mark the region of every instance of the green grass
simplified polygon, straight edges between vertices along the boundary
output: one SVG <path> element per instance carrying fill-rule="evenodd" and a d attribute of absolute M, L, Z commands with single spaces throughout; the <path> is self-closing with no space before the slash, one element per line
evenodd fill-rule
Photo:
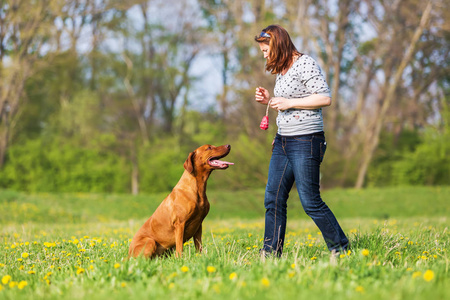
<path fill-rule="evenodd" d="M 89 194 L 29 194 L 0 190 L 0 224 L 12 224 L 32 222 L 45 223 L 76 223 L 122 221 L 148 218 L 168 193 L 135 196 L 129 195 Z M 338 218 L 372 218 L 381 219 L 420 216 L 450 216 L 450 206 L 447 199 L 450 194 L 450 187 L 395 187 L 393 188 L 354 190 L 350 189 L 323 191 L 322 196 Z M 208 191 L 208 198 L 211 204 L 211 209 L 207 219 L 224 219 L 235 218 L 256 219 L 264 216 L 264 189 L 240 191 Z M 292 191 L 288 203 L 288 219 L 308 219 L 302 208 L 296 191 Z"/>
<path fill-rule="evenodd" d="M 332 261 L 317 227 L 304 214 L 295 194 L 291 194 L 285 250 L 282 258 L 261 260 L 258 253 L 264 229 L 263 191 L 208 192 L 212 210 L 205 221 L 203 237 L 205 252 L 197 254 L 191 241 L 186 243 L 184 256 L 180 259 L 171 256 L 150 261 L 142 259 L 125 260 L 130 239 L 163 198 L 164 194 L 134 197 L 126 195 L 56 194 L 31 195 L 0 190 L 0 281 L 0 299 L 150 299 L 158 297 L 181 299 L 377 299 L 450 299 L 449 255 L 450 236 L 448 228 L 449 205 L 445 196 L 450 192 L 449 187 L 406 187 L 401 188 L 357 190 L 331 190 L 323 193 L 323 197 L 338 217 L 352 244 L 352 252 Z"/>

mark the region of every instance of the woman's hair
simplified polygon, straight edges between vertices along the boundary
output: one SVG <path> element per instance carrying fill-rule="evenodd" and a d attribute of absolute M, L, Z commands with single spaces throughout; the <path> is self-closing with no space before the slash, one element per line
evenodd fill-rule
<path fill-rule="evenodd" d="M 271 74 L 275 74 L 280 73 L 285 69 L 289 68 L 293 61 L 295 55 L 301 55 L 301 53 L 297 50 L 290 37 L 287 31 L 282 27 L 278 25 L 271 25 L 262 30 L 261 34 L 255 37 L 255 41 L 259 43 L 263 43 L 269 45 L 270 50 L 266 65 L 266 71 L 271 72 Z"/>

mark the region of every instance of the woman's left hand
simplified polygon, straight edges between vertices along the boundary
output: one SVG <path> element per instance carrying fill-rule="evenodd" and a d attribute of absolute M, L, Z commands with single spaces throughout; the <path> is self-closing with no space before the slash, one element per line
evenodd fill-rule
<path fill-rule="evenodd" d="M 291 108 L 289 101 L 289 100 L 283 97 L 273 97 L 272 99 L 271 97 L 270 104 L 271 108 L 283 111 Z"/>

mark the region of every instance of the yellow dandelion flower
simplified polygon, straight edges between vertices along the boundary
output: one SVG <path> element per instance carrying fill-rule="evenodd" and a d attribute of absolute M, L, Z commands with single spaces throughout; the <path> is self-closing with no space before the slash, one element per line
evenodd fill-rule
<path fill-rule="evenodd" d="M 28 274 L 34 275 L 36 272 L 32 270 L 28 271 Z"/>
<path fill-rule="evenodd" d="M 22 258 L 18 258 L 17 261 L 22 262 L 24 260 Z"/>
<path fill-rule="evenodd" d="M 427 270 L 424 274 L 423 276 L 424 280 L 428 282 L 432 280 L 433 280 L 434 276 L 434 272 L 431 270 Z"/>
<path fill-rule="evenodd" d="M 364 292 L 364 288 L 361 286 L 357 286 L 355 289 L 355 291 L 362 293 Z"/>
<path fill-rule="evenodd" d="M 347 255 L 344 254 L 340 254 L 340 258 L 343 258 Z"/>
<path fill-rule="evenodd" d="M 234 272 L 230 274 L 229 277 L 230 280 L 235 280 L 237 278 L 237 274 L 238 273 Z"/>
<path fill-rule="evenodd" d="M 0 291 L 4 288 L 2 287 L 4 286 L 0 285 Z"/>
<path fill-rule="evenodd" d="M 6 275 L 2 277 L 2 282 L 4 285 L 9 284 L 7 283 L 11 280 L 11 276 L 10 275 Z"/>
<path fill-rule="evenodd" d="M 412 276 L 414 278 L 420 277 L 422 274 L 420 271 L 417 271 L 413 273 Z"/>
<path fill-rule="evenodd" d="M 120 263 L 116 263 L 115 265 L 114 263 L 114 268 L 116 269 L 120 268 L 121 264 L 120 266 Z"/>
<path fill-rule="evenodd" d="M 269 287 L 270 286 L 270 282 L 267 278 L 263 278 L 261 281 L 261 284 L 266 287 Z"/>
<path fill-rule="evenodd" d="M 13 278 L 9 275 L 5 275 L 3 276 L 1 281 L 3 285 L 9 284 L 7 283 Z"/>
<path fill-rule="evenodd" d="M 171 289 L 175 287 L 175 285 L 172 281 L 168 286 L 169 289 Z"/>
<path fill-rule="evenodd" d="M 216 268 L 212 266 L 208 266 L 207 268 L 207 272 L 209 273 L 213 273 L 216 272 Z"/>
<path fill-rule="evenodd" d="M 312 260 L 316 260 L 318 258 L 314 256 L 310 259 Z"/>
<path fill-rule="evenodd" d="M 361 252 L 362 255 L 364 256 L 368 256 L 370 252 L 369 251 L 368 249 L 363 249 Z"/>
<path fill-rule="evenodd" d="M 9 287 L 11 288 L 15 288 L 13 287 L 17 286 L 18 282 L 14 281 L 12 281 L 9 283 Z"/>
<path fill-rule="evenodd" d="M 24 265 L 21 265 L 19 268 L 19 270 L 23 270 L 24 269 Z"/>
<path fill-rule="evenodd" d="M 295 271 L 289 271 L 288 274 L 289 278 L 293 278 L 295 275 Z"/>
<path fill-rule="evenodd" d="M 89 267 L 89 270 L 93 270 L 94 268 L 93 264 L 92 266 L 91 264 Z"/>
<path fill-rule="evenodd" d="M 28 283 L 25 281 L 20 281 L 17 286 L 18 286 L 19 289 L 23 289 L 26 285 L 27 286 Z"/>
<path fill-rule="evenodd" d="M 4 267 L 5 265 L 6 264 L 0 263 L 0 267 Z"/>
<path fill-rule="evenodd" d="M 181 269 L 182 272 L 185 273 L 189 271 L 189 268 L 186 266 L 182 266 Z"/>
<path fill-rule="evenodd" d="M 78 268 L 76 272 L 77 275 L 82 274 L 86 271 L 82 268 Z"/>
<path fill-rule="evenodd" d="M 29 257 L 29 253 L 23 252 L 25 253 L 22 253 L 21 257 L 22 255 L 22 258 L 26 258 Z"/>
<path fill-rule="evenodd" d="M 291 267 L 293 270 L 296 266 L 296 264 L 294 262 L 292 265 L 291 263 Z"/>
<path fill-rule="evenodd" d="M 127 283 L 126 285 L 126 282 L 121 282 L 121 285 L 119 285 L 123 288 L 126 287 Z"/>

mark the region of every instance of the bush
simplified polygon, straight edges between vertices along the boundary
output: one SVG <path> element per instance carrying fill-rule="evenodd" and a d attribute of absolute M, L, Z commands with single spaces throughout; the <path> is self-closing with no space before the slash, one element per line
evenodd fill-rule
<path fill-rule="evenodd" d="M 73 145 L 69 143 L 63 144 L 55 141 L 47 144 L 41 140 L 36 139 L 27 141 L 21 144 L 13 145 L 8 152 L 8 160 L 0 175 L 0 186 L 4 188 L 32 192 L 125 192 L 129 191 L 130 170 L 124 160 L 110 152 L 99 151 L 95 149 L 88 149 Z"/>
<path fill-rule="evenodd" d="M 415 185 L 448 185 L 450 181 L 449 175 L 450 165 L 450 137 L 446 130 L 443 134 L 435 130 L 430 129 L 425 131 L 421 140 L 414 139 L 410 139 L 410 143 L 402 143 L 402 145 L 409 145 L 410 147 L 394 150 L 392 146 L 383 153 L 383 147 L 380 148 L 378 153 L 382 152 L 373 163 L 368 175 L 368 186 Z"/>

